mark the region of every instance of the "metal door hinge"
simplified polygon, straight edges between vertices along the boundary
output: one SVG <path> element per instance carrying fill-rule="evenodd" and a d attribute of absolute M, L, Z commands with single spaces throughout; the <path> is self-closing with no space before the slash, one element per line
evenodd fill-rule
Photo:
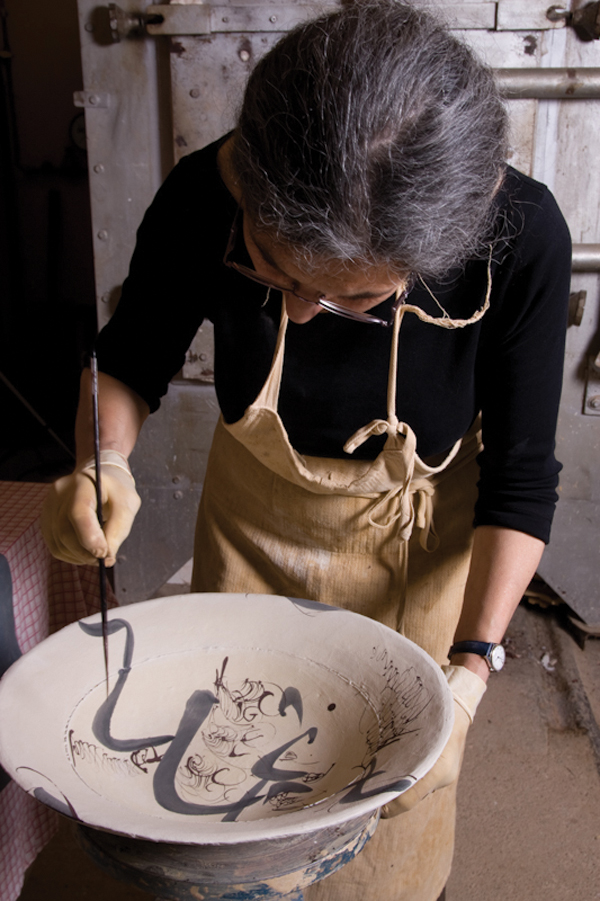
<path fill-rule="evenodd" d="M 591 2 L 571 12 L 567 7 L 555 5 L 549 8 L 546 14 L 549 20 L 553 22 L 564 21 L 568 26 L 572 27 L 579 38 L 583 41 L 590 41 L 600 39 L 600 2 Z"/>
<path fill-rule="evenodd" d="M 110 96 L 107 92 L 89 91 L 75 91 L 73 97 L 74 107 L 94 109 L 102 109 L 109 108 Z"/>

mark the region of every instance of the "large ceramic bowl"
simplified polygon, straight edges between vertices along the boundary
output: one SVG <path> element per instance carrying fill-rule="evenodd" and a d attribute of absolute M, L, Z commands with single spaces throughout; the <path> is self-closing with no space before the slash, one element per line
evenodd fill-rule
<path fill-rule="evenodd" d="M 68 626 L 19 659 L 0 681 L 0 760 L 4 768 L 29 793 L 68 816 L 97 828 L 157 841 L 206 844 L 258 840 L 308 832 L 364 815 L 398 796 L 431 768 L 447 741 L 453 722 L 453 702 L 442 672 L 425 652 L 398 634 L 366 617 L 313 602 L 265 595 L 193 594 L 148 601 L 109 612 L 109 692 L 107 696 L 99 614 Z"/>

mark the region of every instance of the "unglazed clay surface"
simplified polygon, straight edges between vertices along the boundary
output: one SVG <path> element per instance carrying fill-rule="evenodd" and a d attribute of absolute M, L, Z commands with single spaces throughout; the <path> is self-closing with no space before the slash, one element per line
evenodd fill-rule
<path fill-rule="evenodd" d="M 96 827 L 162 842 L 226 843 L 302 833 L 357 817 L 386 803 L 427 772 L 441 753 L 452 727 L 453 703 L 442 672 L 421 648 L 371 619 L 313 602 L 264 595 L 198 594 L 152 600 L 109 612 L 109 691 L 107 696 L 99 614 L 57 632 L 12 666 L 0 683 L 0 760 L 7 771 L 25 790 L 69 816 Z"/>

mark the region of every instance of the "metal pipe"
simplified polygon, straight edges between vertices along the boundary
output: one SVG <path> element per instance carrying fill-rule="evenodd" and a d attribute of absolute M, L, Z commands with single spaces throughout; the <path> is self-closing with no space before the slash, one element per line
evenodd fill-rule
<path fill-rule="evenodd" d="M 495 69 L 494 73 L 502 96 L 508 99 L 600 99 L 600 68 L 522 68 L 507 68 L 505 69 Z"/>
<path fill-rule="evenodd" d="M 572 250 L 572 270 L 575 272 L 596 272 L 600 271 L 600 244 L 574 244 Z"/>

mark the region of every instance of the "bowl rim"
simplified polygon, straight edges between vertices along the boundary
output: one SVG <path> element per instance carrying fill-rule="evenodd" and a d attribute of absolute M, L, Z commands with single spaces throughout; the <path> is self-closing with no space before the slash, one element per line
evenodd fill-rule
<path fill-rule="evenodd" d="M 295 619 L 294 608 L 313 622 L 323 613 L 334 614 L 364 634 L 381 636 L 386 646 L 408 649 L 419 660 L 439 690 L 438 700 L 441 706 L 440 730 L 426 757 L 427 765 L 403 775 L 406 783 L 399 787 L 402 776 L 394 777 L 394 789 L 362 794 L 353 782 L 326 798 L 299 810 L 260 818 L 225 822 L 193 816 L 178 816 L 165 811 L 164 815 L 149 816 L 133 807 L 120 807 L 115 823 L 115 804 L 92 790 L 68 761 L 66 753 L 46 778 L 44 784 L 54 783 L 56 794 L 35 786 L 35 767 L 26 769 L 14 759 L 17 752 L 13 747 L 14 728 L 19 729 L 19 715 L 11 701 L 11 694 L 27 681 L 28 687 L 43 676 L 50 662 L 66 657 L 64 646 L 83 633 L 78 623 L 98 626 L 101 620 L 99 612 L 67 626 L 45 639 L 17 660 L 0 679 L 0 762 L 9 775 L 28 792 L 63 814 L 94 828 L 139 839 L 180 844 L 224 845 L 304 834 L 340 824 L 372 812 L 395 798 L 429 770 L 445 746 L 453 725 L 453 703 L 451 693 L 441 669 L 426 652 L 413 642 L 375 620 L 342 608 L 303 599 L 261 594 L 205 592 L 156 598 L 109 610 L 109 620 L 122 619 L 135 622 L 153 618 L 170 606 L 170 622 L 174 621 L 176 608 L 191 610 L 198 615 L 223 604 L 247 606 L 249 600 L 261 605 L 262 614 L 269 612 L 272 622 L 279 617 Z M 83 689 L 73 684 L 72 697 L 44 699 L 50 714 L 59 718 L 59 712 L 73 706 L 73 696 L 83 697 Z M 99 652 L 82 678 L 88 688 L 91 680 L 104 682 L 104 661 Z M 358 795 L 355 799 L 343 799 L 344 793 Z M 305 619 L 301 628 L 312 629 Z M 338 618 L 336 632 L 343 627 Z M 198 647 L 209 647 L 207 641 Z"/>

